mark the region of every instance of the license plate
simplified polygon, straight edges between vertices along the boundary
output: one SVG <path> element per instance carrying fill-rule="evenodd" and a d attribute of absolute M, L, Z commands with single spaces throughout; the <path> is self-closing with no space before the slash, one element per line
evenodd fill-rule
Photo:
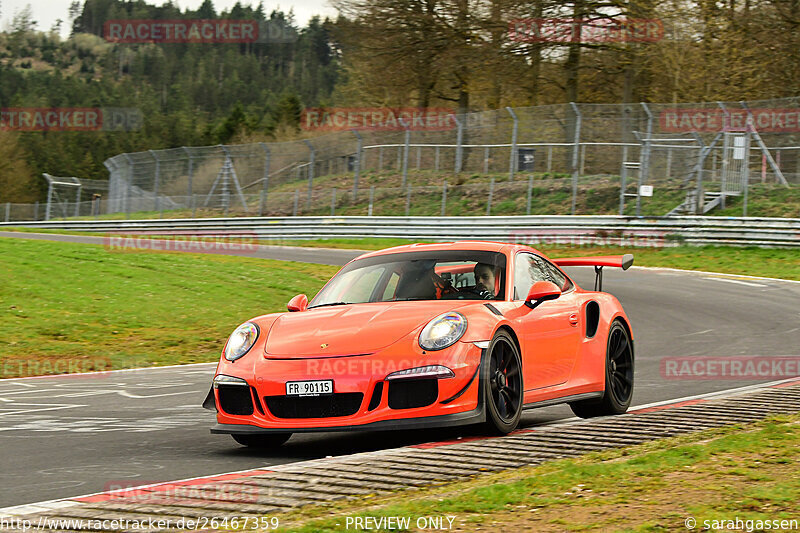
<path fill-rule="evenodd" d="M 333 380 L 315 380 L 311 381 L 294 381 L 286 383 L 286 396 L 316 396 L 333 394 Z"/>

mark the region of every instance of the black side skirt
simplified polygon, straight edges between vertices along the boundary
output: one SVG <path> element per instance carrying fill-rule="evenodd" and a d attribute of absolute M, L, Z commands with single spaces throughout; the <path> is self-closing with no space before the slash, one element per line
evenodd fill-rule
<path fill-rule="evenodd" d="M 524 410 L 544 407 L 564 403 L 585 400 L 595 399 L 600 400 L 604 395 L 604 391 L 597 392 L 590 392 L 556 398 L 532 403 L 524 404 L 523 407 Z"/>

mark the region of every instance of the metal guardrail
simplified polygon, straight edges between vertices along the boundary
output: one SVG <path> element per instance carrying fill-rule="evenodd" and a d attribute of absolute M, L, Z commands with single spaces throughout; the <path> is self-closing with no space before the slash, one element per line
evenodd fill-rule
<path fill-rule="evenodd" d="M 201 219 L 98 220 L 51 221 L 0 223 L 0 228 L 19 227 L 105 233 L 155 233 L 167 235 L 200 234 L 209 236 L 239 234 L 253 235 L 262 240 L 302 240 L 306 239 L 383 237 L 419 240 L 488 240 L 534 244 L 558 244 L 615 245 L 649 247 L 675 246 L 680 244 L 793 247 L 800 246 L 800 219 L 767 218 L 683 217 L 642 218 L 610 216 L 418 217 L 378 217 L 347 216 L 343 217 L 288 217 L 284 218 L 252 217 Z"/>

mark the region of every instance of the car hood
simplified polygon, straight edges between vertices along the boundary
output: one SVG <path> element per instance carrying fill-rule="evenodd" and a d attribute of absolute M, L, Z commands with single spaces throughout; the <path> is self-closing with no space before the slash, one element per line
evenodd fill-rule
<path fill-rule="evenodd" d="M 302 312 L 285 313 L 273 323 L 265 344 L 265 357 L 270 358 L 312 358 L 370 354 L 380 350 L 396 342 L 441 313 L 465 307 L 471 302 L 444 301 L 386 302 L 323 307 Z"/>

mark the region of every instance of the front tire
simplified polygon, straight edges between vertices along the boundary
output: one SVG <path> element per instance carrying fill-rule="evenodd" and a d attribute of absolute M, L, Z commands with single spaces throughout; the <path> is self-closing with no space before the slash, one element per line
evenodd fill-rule
<path fill-rule="evenodd" d="M 605 391 L 601 400 L 587 400 L 570 403 L 570 407 L 575 415 L 582 418 L 588 418 L 621 414 L 627 411 L 631 403 L 634 383 L 634 350 L 627 330 L 620 319 L 615 319 L 609 331 L 605 367 Z"/>
<path fill-rule="evenodd" d="M 265 449 L 276 448 L 282 445 L 291 437 L 292 433 L 268 433 L 264 434 L 231 434 L 232 438 L 238 443 L 246 447 Z"/>
<path fill-rule="evenodd" d="M 518 426 L 522 410 L 523 391 L 522 368 L 519 351 L 512 337 L 506 332 L 501 330 L 497 333 L 487 349 L 487 354 L 483 363 L 483 387 L 484 403 L 486 414 L 486 430 L 493 434 L 508 434 Z"/>

